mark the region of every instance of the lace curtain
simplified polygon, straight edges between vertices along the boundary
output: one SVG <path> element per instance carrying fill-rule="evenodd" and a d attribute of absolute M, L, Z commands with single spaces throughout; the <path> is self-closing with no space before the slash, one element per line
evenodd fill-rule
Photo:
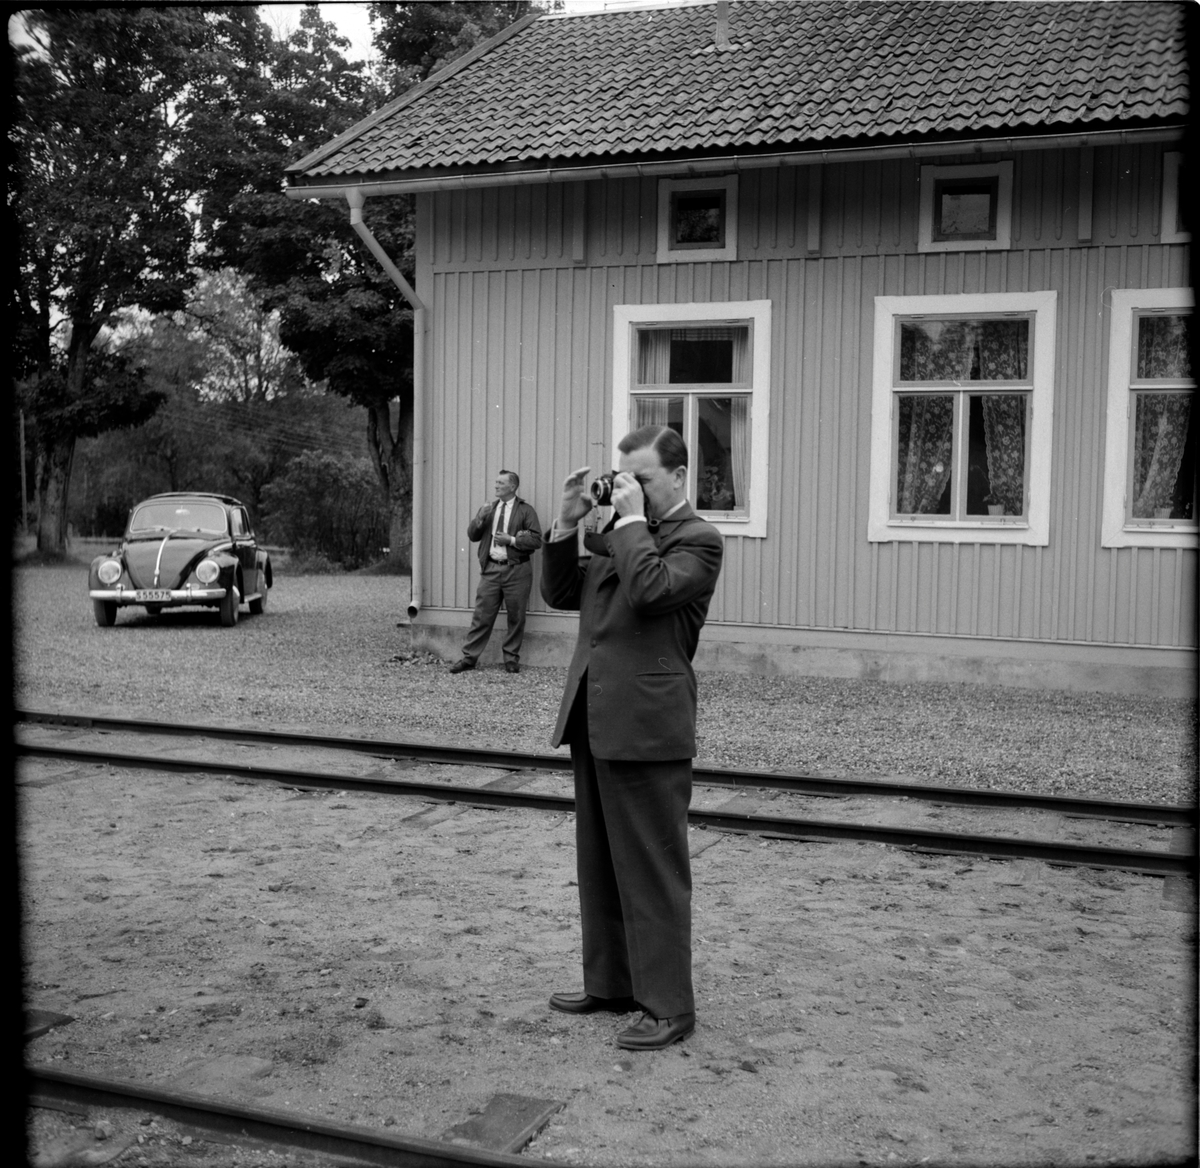
<path fill-rule="evenodd" d="M 747 507 L 747 480 L 749 459 L 750 429 L 749 417 L 750 405 L 750 397 L 742 396 L 732 398 L 731 465 L 735 508 L 743 508 Z"/>

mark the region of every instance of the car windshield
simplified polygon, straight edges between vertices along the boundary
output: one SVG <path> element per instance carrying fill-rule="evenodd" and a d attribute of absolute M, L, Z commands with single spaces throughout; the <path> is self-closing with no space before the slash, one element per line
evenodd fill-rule
<path fill-rule="evenodd" d="M 131 518 L 129 532 L 130 536 L 160 534 L 179 531 L 219 535 L 227 533 L 226 511 L 219 505 L 200 502 L 182 501 L 148 503 L 138 507 Z"/>

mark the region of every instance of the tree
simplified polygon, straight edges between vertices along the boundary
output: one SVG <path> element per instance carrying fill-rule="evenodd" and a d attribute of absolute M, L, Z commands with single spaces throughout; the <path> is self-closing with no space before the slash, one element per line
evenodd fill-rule
<path fill-rule="evenodd" d="M 65 550 L 67 497 L 76 442 L 80 437 L 142 422 L 162 403 L 162 395 L 145 385 L 143 371 L 120 352 L 104 352 L 96 342 L 121 309 L 136 305 L 155 312 L 181 309 L 192 276 L 190 261 L 194 236 L 191 205 L 220 146 L 204 108 L 205 92 L 224 57 L 220 33 L 246 23 L 238 10 L 184 6 L 156 8 L 132 6 L 30 10 L 23 14 L 30 43 L 16 49 L 12 216 L 18 254 L 10 297 L 20 402 L 37 443 L 38 549 L 55 554 Z"/>
<path fill-rule="evenodd" d="M 412 377 L 412 309 L 351 229 L 345 205 L 289 201 L 271 184 L 248 190 L 231 204 L 230 216 L 214 233 L 223 262 L 236 255 L 270 305 L 281 310 L 281 339 L 300 356 L 306 376 L 366 408 L 370 456 L 390 508 L 390 557 L 399 571 L 411 566 L 413 398 Z M 279 172 L 385 102 L 392 95 L 375 90 L 348 66 L 340 53 L 348 46 L 310 5 L 278 56 L 263 150 L 276 152 Z M 375 42 L 395 69 L 393 79 L 400 91 L 532 9 L 527 0 L 509 2 L 372 5 L 372 20 L 379 24 Z M 412 197 L 368 201 L 363 216 L 370 229 L 406 277 L 414 279 Z"/>
<path fill-rule="evenodd" d="M 245 77 L 242 109 L 258 109 L 242 140 L 256 161 L 244 169 L 242 188 L 206 213 L 206 263 L 236 263 L 249 277 L 265 308 L 279 310 L 281 341 L 297 354 L 305 376 L 366 409 L 368 449 L 391 519 L 388 541 L 396 568 L 406 570 L 411 557 L 412 407 L 412 312 L 353 231 L 345 205 L 289 200 L 282 191 L 285 167 L 338 134 L 386 100 L 364 77 L 361 65 L 348 63 L 342 53 L 349 45 L 311 4 L 302 11 L 298 28 L 274 48 L 262 78 Z M 400 266 L 412 273 L 412 200 L 397 200 L 368 210 L 371 226 Z"/>
<path fill-rule="evenodd" d="M 379 24 L 374 36 L 375 45 L 395 69 L 392 86 L 397 93 L 425 80 L 434 72 L 530 12 L 540 10 L 528 0 L 455 0 L 434 4 L 416 0 L 399 3 L 372 3 L 369 9 L 372 25 Z"/>
<path fill-rule="evenodd" d="M 77 532 L 110 535 L 118 533 L 130 506 L 143 496 L 165 490 L 213 490 L 237 495 L 259 516 L 264 486 L 280 475 L 298 453 L 311 450 L 345 461 L 361 460 L 365 451 L 361 414 L 305 379 L 294 356 L 279 341 L 278 312 L 264 312 L 246 277 L 230 269 L 203 275 L 189 295 L 186 311 L 154 317 L 142 312 L 124 312 L 118 327 L 103 334 L 104 342 L 141 370 L 146 385 L 164 397 L 164 404 L 148 422 L 134 429 L 80 442 L 68 513 Z"/>

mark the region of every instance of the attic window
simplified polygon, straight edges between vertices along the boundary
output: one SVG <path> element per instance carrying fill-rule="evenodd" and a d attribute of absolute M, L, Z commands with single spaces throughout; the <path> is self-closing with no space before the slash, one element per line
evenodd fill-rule
<path fill-rule="evenodd" d="M 659 212 L 657 262 L 662 263 L 704 262 L 737 259 L 737 175 L 712 178 L 659 180 Z"/>
<path fill-rule="evenodd" d="M 922 166 L 920 182 L 920 213 L 918 250 L 924 252 L 1006 249 L 1010 247 L 1013 163 L 1009 162 L 960 166 Z"/>

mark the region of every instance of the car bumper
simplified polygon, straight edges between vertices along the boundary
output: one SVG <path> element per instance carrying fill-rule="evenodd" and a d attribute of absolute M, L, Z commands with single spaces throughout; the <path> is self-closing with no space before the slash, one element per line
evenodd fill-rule
<path fill-rule="evenodd" d="M 223 587 L 199 586 L 187 585 L 177 589 L 145 589 L 141 590 L 121 587 L 89 590 L 90 599 L 111 602 L 121 605 L 157 605 L 168 606 L 212 603 L 225 599 L 228 590 Z"/>

